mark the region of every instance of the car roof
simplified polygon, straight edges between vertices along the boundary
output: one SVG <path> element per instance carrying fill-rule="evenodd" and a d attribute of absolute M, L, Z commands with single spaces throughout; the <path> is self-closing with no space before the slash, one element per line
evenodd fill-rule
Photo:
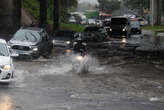
<path fill-rule="evenodd" d="M 42 28 L 36 27 L 23 27 L 20 29 L 25 30 L 29 30 L 33 31 L 42 32 L 44 30 Z"/>
<path fill-rule="evenodd" d="M 5 40 L 4 39 L 0 39 L 0 43 L 2 43 L 7 44 Z"/>

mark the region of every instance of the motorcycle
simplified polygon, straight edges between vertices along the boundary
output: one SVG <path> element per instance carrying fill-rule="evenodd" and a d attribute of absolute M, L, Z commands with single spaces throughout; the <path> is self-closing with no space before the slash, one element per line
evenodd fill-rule
<path fill-rule="evenodd" d="M 79 50 L 81 51 L 77 53 L 77 52 L 74 53 L 73 58 L 74 59 L 72 65 L 72 70 L 77 73 L 87 73 L 89 71 L 88 58 L 87 53 L 82 49 Z"/>

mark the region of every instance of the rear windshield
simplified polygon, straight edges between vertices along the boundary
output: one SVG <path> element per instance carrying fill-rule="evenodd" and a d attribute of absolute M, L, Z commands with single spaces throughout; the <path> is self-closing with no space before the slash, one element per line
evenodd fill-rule
<path fill-rule="evenodd" d="M 7 50 L 7 45 L 3 43 L 0 43 L 0 56 L 9 56 L 8 49 Z"/>
<path fill-rule="evenodd" d="M 55 38 L 61 40 L 72 40 L 74 38 L 74 34 L 77 32 L 71 31 L 60 31 L 55 34 Z"/>
<path fill-rule="evenodd" d="M 125 18 L 112 18 L 111 21 L 112 26 L 113 24 L 116 25 L 123 25 L 127 24 L 127 19 Z"/>
<path fill-rule="evenodd" d="M 13 40 L 24 41 L 36 42 L 41 38 L 39 33 L 36 31 L 20 30 L 16 32 L 13 38 Z"/>

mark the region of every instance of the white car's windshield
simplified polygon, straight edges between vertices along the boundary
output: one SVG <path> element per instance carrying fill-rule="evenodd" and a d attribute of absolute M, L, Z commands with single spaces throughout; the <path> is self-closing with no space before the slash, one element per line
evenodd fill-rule
<path fill-rule="evenodd" d="M 8 50 L 6 44 L 2 43 L 0 43 L 0 56 L 9 56 Z"/>

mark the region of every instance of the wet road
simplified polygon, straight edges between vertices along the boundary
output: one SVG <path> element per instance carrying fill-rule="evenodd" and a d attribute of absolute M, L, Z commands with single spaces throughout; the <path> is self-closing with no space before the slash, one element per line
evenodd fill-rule
<path fill-rule="evenodd" d="M 50 59 L 45 59 L 41 58 L 33 61 L 15 61 L 15 77 L 13 81 L 10 85 L 0 84 L 0 110 L 163 110 L 164 108 L 164 70 L 157 68 L 159 65 L 147 62 L 142 59 L 138 58 L 126 58 L 123 56 L 112 56 L 104 58 L 99 57 L 95 56 L 90 57 L 90 64 L 92 65 L 88 74 L 77 74 L 72 71 L 72 65 L 69 58 L 63 56 L 57 55 Z"/>

